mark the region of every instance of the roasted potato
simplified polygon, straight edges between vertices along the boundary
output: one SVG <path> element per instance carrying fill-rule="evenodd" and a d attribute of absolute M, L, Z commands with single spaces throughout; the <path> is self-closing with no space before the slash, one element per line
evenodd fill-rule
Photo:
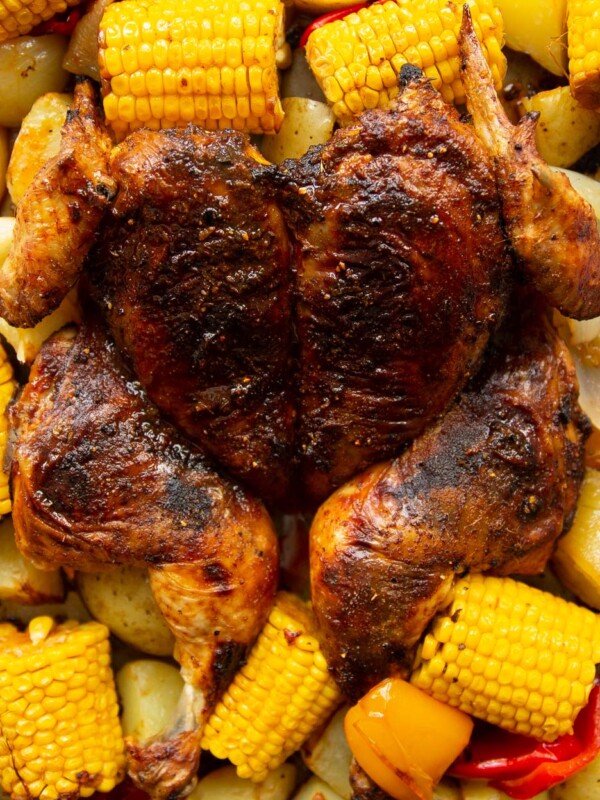
<path fill-rule="evenodd" d="M 350 800 L 352 793 L 349 780 L 349 772 L 352 755 L 346 740 L 344 729 L 344 718 L 348 707 L 341 707 L 325 728 L 306 742 L 302 750 L 302 755 L 306 764 L 312 772 L 328 784 L 345 800 Z"/>
<path fill-rule="evenodd" d="M 573 524 L 568 533 L 559 540 L 553 558 L 553 566 L 560 580 L 583 601 L 596 609 L 600 609 L 600 538 L 598 534 L 600 530 L 600 471 L 587 469 L 584 479 Z"/>
<path fill-rule="evenodd" d="M 125 566 L 120 566 L 109 572 L 97 573 L 78 573 L 77 584 L 83 600 L 93 617 L 106 624 L 115 635 L 128 644 L 143 652 L 160 656 L 172 655 L 174 639 L 155 600 L 150 587 L 146 570 Z"/>
<path fill-rule="evenodd" d="M 551 800 L 597 800 L 600 795 L 600 756 L 597 756 L 594 760 L 580 771 L 563 783 L 551 789 L 549 793 Z"/>
<path fill-rule="evenodd" d="M 62 127 L 73 100 L 72 95 L 54 92 L 49 92 L 36 99 L 28 113 L 23 120 L 19 133 L 14 143 L 7 171 L 7 184 L 13 203 L 19 203 L 36 174 L 46 162 L 57 153 L 60 145 Z"/>
<path fill-rule="evenodd" d="M 75 591 L 69 591 L 63 601 L 59 603 L 51 603 L 39 605 L 24 605 L 20 602 L 9 600 L 0 600 L 0 619 L 15 621 L 26 626 L 33 618 L 40 616 L 47 616 L 62 620 L 75 620 L 79 622 L 86 622 L 91 619 L 90 614 L 83 604 L 79 594 Z"/>
<path fill-rule="evenodd" d="M 32 328 L 17 328 L 12 326 L 0 317 L 0 333 L 14 349 L 17 358 L 21 363 L 31 364 L 44 341 L 53 333 L 68 324 L 80 321 L 81 313 L 75 289 L 65 297 L 58 308 Z M 6 257 L 14 224 L 14 218 L 0 218 L 0 263 Z M 10 235 L 8 239 L 8 247 L 6 241 L 8 231 Z"/>
<path fill-rule="evenodd" d="M 291 763 L 285 763 L 274 771 L 261 783 L 256 783 L 237 777 L 234 766 L 226 766 L 208 774 L 202 778 L 189 796 L 190 800 L 245 800 L 288 800 L 294 789 L 296 781 L 296 769 Z"/>
<path fill-rule="evenodd" d="M 301 97 L 287 97 L 282 100 L 285 117 L 281 128 L 278 133 L 272 136 L 264 136 L 261 148 L 263 155 L 274 164 L 289 158 L 297 158 L 301 156 L 313 145 L 325 143 L 332 135 L 335 119 L 333 113 L 327 104 Z"/>
<path fill-rule="evenodd" d="M 466 781 L 461 784 L 461 800 L 510 800 L 510 798 L 503 792 L 488 785 L 487 783 L 479 781 Z M 550 794 L 546 791 L 537 795 L 531 800 L 550 800 Z M 565 798 L 565 800 L 573 800 L 570 798 Z"/>
<path fill-rule="evenodd" d="M 172 721 L 184 684 L 179 672 L 175 666 L 159 661 L 147 659 L 140 659 L 126 664 L 117 672 L 116 683 L 123 711 L 121 718 L 124 736 L 131 736 L 141 743 L 158 734 Z"/>
<path fill-rule="evenodd" d="M 5 600 L 27 605 L 34 605 L 44 603 L 57 603 L 62 601 L 65 595 L 65 590 L 61 570 L 44 571 L 37 568 L 22 556 L 15 543 L 14 528 L 11 518 L 5 518 L 0 525 L 0 600 Z"/>
<path fill-rule="evenodd" d="M 568 167 L 574 163 L 591 148 L 600 143 L 600 113 L 583 108 L 571 95 L 569 87 L 565 86 L 538 93 L 530 98 L 523 99 L 522 104 L 525 111 L 538 111 L 540 115 L 536 130 L 536 143 L 539 153 L 549 164 L 559 167 Z"/>
<path fill-rule="evenodd" d="M 43 36 L 24 36 L 9 40 L 0 45 L 0 125 L 7 127 L 18 127 L 38 97 L 48 92 L 63 90 L 70 76 L 62 67 L 62 62 L 67 46 L 67 38 L 55 35 Z"/>
<path fill-rule="evenodd" d="M 8 131 L 4 128 L 0 128 L 0 200 L 2 199 L 6 190 L 6 175 L 9 158 L 9 142 Z"/>
<path fill-rule="evenodd" d="M 15 221 L 14 217 L 6 217 L 2 216 L 0 219 L 0 265 L 2 263 L 8 254 L 11 245 Z"/>
<path fill-rule="evenodd" d="M 526 53 L 552 73 L 561 76 L 566 73 L 567 63 L 567 51 L 565 39 L 566 27 L 566 0 L 496 0 L 503 18 L 506 45 L 514 50 Z"/>
<path fill-rule="evenodd" d="M 293 797 L 293 800 L 343 800 L 328 784 L 316 777 L 312 777 L 305 783 Z"/>

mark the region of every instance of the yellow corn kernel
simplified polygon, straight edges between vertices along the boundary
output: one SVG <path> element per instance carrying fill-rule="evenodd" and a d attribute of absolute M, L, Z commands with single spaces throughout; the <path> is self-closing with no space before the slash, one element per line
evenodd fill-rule
<path fill-rule="evenodd" d="M 588 699 L 595 677 L 595 664 L 600 661 L 600 616 L 586 609 L 512 579 L 474 575 L 456 582 L 449 608 L 435 618 L 417 653 L 411 681 L 435 697 L 477 717 L 508 730 L 551 742 L 561 735 L 572 732 L 575 718 Z"/>
<path fill-rule="evenodd" d="M 96 621 L 80 625 L 72 621 L 57 626 L 49 616 L 32 619 L 26 632 L 20 632 L 11 625 L 0 625 L 0 783 L 2 790 L 13 798 L 52 800 L 90 796 L 95 790 L 108 791 L 123 779 L 125 767 L 124 744 L 118 715 L 119 711 L 112 672 L 109 666 L 109 630 Z"/>
<path fill-rule="evenodd" d="M 283 3 L 279 0 L 123 0 L 109 5 L 102 18 L 99 37 L 100 47 L 99 59 L 106 117 L 120 138 L 141 125 L 155 129 L 186 125 L 190 122 L 212 129 L 232 127 L 254 133 L 278 131 L 283 119 L 283 110 L 279 99 L 277 64 L 283 62 L 289 49 L 285 44 L 283 25 Z M 134 99 L 148 95 L 157 102 L 137 103 Z M 247 96 L 248 102 L 238 102 Z"/>
<path fill-rule="evenodd" d="M 464 103 L 465 96 L 460 74 L 460 60 L 458 56 L 458 37 L 462 16 L 462 3 L 451 4 L 444 0 L 390 0 L 384 3 L 370 6 L 314 30 L 309 37 L 306 46 L 307 61 L 340 122 L 346 123 L 366 108 L 386 108 L 398 92 L 396 78 L 403 64 L 409 62 L 421 68 L 448 102 Z M 476 32 L 493 72 L 497 88 L 501 87 L 506 70 L 506 60 L 501 50 L 503 39 L 502 18 L 494 0 L 469 0 Z M 367 82 L 369 91 L 362 91 L 364 82 L 364 67 L 381 75 L 377 86 Z"/>
<path fill-rule="evenodd" d="M 27 34 L 39 24 L 64 11 L 68 8 L 79 4 L 83 0 L 0 0 L 0 43 L 15 37 Z"/>
<path fill-rule="evenodd" d="M 269 772 L 282 764 L 332 713 L 341 700 L 341 695 L 328 671 L 326 662 L 314 633 L 314 622 L 309 608 L 297 598 L 282 592 L 277 597 L 275 605 L 246 663 L 238 673 L 208 721 L 203 736 L 202 747 L 209 750 L 218 758 L 228 758 L 237 768 L 238 776 L 257 782 L 263 781 Z"/>
<path fill-rule="evenodd" d="M 569 68 L 571 92 L 581 105 L 587 108 L 600 108 L 600 7 L 595 0 L 567 0 L 567 21 Z"/>

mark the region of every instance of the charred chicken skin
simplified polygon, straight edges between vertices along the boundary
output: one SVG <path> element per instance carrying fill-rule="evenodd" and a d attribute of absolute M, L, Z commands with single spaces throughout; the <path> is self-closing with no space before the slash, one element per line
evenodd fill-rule
<path fill-rule="evenodd" d="M 165 798 L 189 785 L 197 769 L 203 723 L 269 614 L 277 580 L 277 541 L 269 518 L 261 503 L 217 474 L 171 426 L 162 421 L 139 385 L 131 377 L 101 325 L 91 319 L 76 333 L 68 329 L 47 342 L 37 359 L 29 381 L 11 415 L 18 437 L 13 460 L 13 514 L 20 550 L 43 569 L 58 566 L 93 571 L 116 564 L 147 566 L 156 599 L 176 639 L 175 655 L 181 664 L 185 687 L 176 721 L 162 738 L 143 747 L 130 743 L 130 773 L 147 790 Z"/>
<path fill-rule="evenodd" d="M 272 500 L 288 494 L 294 415 L 289 385 L 291 322 L 289 243 L 283 219 L 268 182 L 259 178 L 265 169 L 245 136 L 232 131 L 220 134 L 192 130 L 165 133 L 140 131 L 133 134 L 111 154 L 110 170 L 119 187 L 118 198 L 100 228 L 97 246 L 91 251 L 87 270 L 95 297 L 118 344 L 153 401 L 184 433 L 260 496 Z"/>
<path fill-rule="evenodd" d="M 498 200 L 490 160 L 471 130 L 445 102 L 420 71 L 407 66 L 402 71 L 400 96 L 390 110 L 365 113 L 355 125 L 343 129 L 321 148 L 314 148 L 301 160 L 284 164 L 282 171 L 284 210 L 296 241 L 296 324 L 299 342 L 299 441 L 302 481 L 311 500 L 321 500 L 344 481 L 372 463 L 395 454 L 404 443 L 413 439 L 448 406 L 477 366 L 490 334 L 504 311 L 512 264 L 500 222 Z"/>
<path fill-rule="evenodd" d="M 423 434 L 397 460 L 377 465 L 342 487 L 319 509 L 310 532 L 312 596 L 330 665 L 339 684 L 349 696 L 356 697 L 393 672 L 404 673 L 411 663 L 412 651 L 433 615 L 441 607 L 456 577 L 474 570 L 498 575 L 539 573 L 544 568 L 556 539 L 570 524 L 583 471 L 583 448 L 589 424 L 577 406 L 577 381 L 568 351 L 546 319 L 539 302 L 530 301 L 510 316 L 494 340 L 485 365 L 443 419 Z"/>

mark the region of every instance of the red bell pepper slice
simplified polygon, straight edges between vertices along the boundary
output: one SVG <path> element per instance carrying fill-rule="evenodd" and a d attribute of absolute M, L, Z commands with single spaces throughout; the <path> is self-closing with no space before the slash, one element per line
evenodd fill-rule
<path fill-rule="evenodd" d="M 309 37 L 313 31 L 327 24 L 336 20 L 341 19 L 350 14 L 358 11 L 368 6 L 371 3 L 362 3 L 360 4 L 354 5 L 334 11 L 329 12 L 315 19 L 304 31 L 300 40 L 299 45 L 301 47 L 305 47 Z"/>
<path fill-rule="evenodd" d="M 449 772 L 456 777 L 488 780 L 493 786 L 516 800 L 527 800 L 576 773 L 600 752 L 600 686 L 594 685 L 588 703 L 580 712 L 574 724 L 574 733 L 562 736 L 553 743 L 544 743 L 531 738 L 506 732 L 490 726 L 480 726 L 464 754 L 454 763 Z"/>
<path fill-rule="evenodd" d="M 37 25 L 31 33 L 34 35 L 57 34 L 66 36 L 70 36 L 82 16 L 82 11 L 78 6 L 67 10 L 66 12 L 56 15 L 50 19 Z"/>

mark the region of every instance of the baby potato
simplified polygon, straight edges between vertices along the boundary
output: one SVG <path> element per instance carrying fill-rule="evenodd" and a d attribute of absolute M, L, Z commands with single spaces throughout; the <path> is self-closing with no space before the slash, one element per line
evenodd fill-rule
<path fill-rule="evenodd" d="M 461 790 L 462 800 L 510 800 L 510 798 L 503 792 L 490 786 L 486 783 L 481 781 L 468 781 L 461 784 Z M 532 800 L 550 800 L 550 796 L 547 790 L 533 797 Z"/>
<path fill-rule="evenodd" d="M 600 524 L 600 471 L 587 469 L 584 478 L 574 520 L 571 529 L 559 540 L 553 558 L 553 567 L 562 583 L 586 603 L 596 609 L 600 609 L 600 541 L 598 537 L 598 531 Z"/>
<path fill-rule="evenodd" d="M 277 769 L 271 772 L 263 783 L 255 783 L 238 777 L 234 766 L 226 766 L 216 770 L 203 777 L 189 796 L 189 800 L 254 800 L 288 800 L 295 787 L 296 779 L 296 767 L 289 763 L 285 763 Z"/>
<path fill-rule="evenodd" d="M 68 324 L 81 321 L 81 311 L 78 303 L 76 291 L 72 290 L 63 300 L 56 310 L 44 318 L 32 328 L 19 328 L 12 326 L 4 319 L 0 317 L 0 333 L 14 349 L 17 359 L 22 363 L 31 364 L 45 341 L 56 331 Z M 15 222 L 14 218 L 0 218 L 0 265 L 7 255 Z"/>
<path fill-rule="evenodd" d="M 116 675 L 116 684 L 123 711 L 121 719 L 124 736 L 131 736 L 138 741 L 143 742 L 158 734 L 171 723 L 184 685 L 180 673 L 175 666 L 160 661 L 141 659 L 126 663 Z"/>
<path fill-rule="evenodd" d="M 6 189 L 6 175 L 9 158 L 9 146 L 8 131 L 4 128 L 0 128 L 0 201 L 3 197 Z"/>
<path fill-rule="evenodd" d="M 261 147 L 261 151 L 266 158 L 273 163 L 278 163 L 289 158 L 299 158 L 313 145 L 325 143 L 332 136 L 335 118 L 330 108 L 324 103 L 301 97 L 288 97 L 281 100 L 285 115 L 283 123 L 278 133 L 272 136 L 264 136 Z"/>
<path fill-rule="evenodd" d="M 21 554 L 16 545 L 12 520 L 8 517 L 0 525 L 0 599 L 30 605 L 37 605 L 43 603 L 53 603 L 62 601 L 65 593 L 63 581 L 60 570 L 54 570 L 46 571 L 38 569 Z"/>
<path fill-rule="evenodd" d="M 328 784 L 345 800 L 350 800 L 352 792 L 349 780 L 349 773 L 352 755 L 346 740 L 344 729 L 344 720 L 348 707 L 344 706 L 334 715 L 326 727 L 308 740 L 302 748 L 302 756 L 309 769 L 316 775 Z"/>
<path fill-rule="evenodd" d="M 593 761 L 577 773 L 563 783 L 551 789 L 550 794 L 552 800 L 597 800 L 600 790 L 600 756 L 597 756 Z"/>
<path fill-rule="evenodd" d="M 151 590 L 146 570 L 125 566 L 120 566 L 109 572 L 97 573 L 78 573 L 77 584 L 83 600 L 93 617 L 102 622 L 119 638 L 136 649 L 153 655 L 162 656 L 172 655 L 174 639 L 155 600 Z"/>
<path fill-rule="evenodd" d="M 566 74 L 567 62 L 567 50 L 564 37 L 566 29 L 566 0 L 497 0 L 497 5 L 503 17 L 506 46 L 516 51 L 526 53 L 549 71 L 560 76 Z"/>
<path fill-rule="evenodd" d="M 322 780 L 316 777 L 312 777 L 304 784 L 294 796 L 292 800 L 342 800 L 342 798 Z"/>
<path fill-rule="evenodd" d="M 600 142 L 600 113 L 583 108 L 571 95 L 569 87 L 559 87 L 548 91 L 541 92 L 530 98 L 523 99 L 522 103 L 525 111 L 538 111 L 540 115 L 536 130 L 536 143 L 539 153 L 549 164 L 559 167 L 569 167 L 589 150 Z"/>
<path fill-rule="evenodd" d="M 69 75 L 62 67 L 62 62 L 66 49 L 68 40 L 64 37 L 55 35 L 25 36 L 9 40 L 0 45 L 0 125 L 7 127 L 18 127 L 36 99 L 47 92 L 62 91 L 68 81 Z"/>
<path fill-rule="evenodd" d="M 49 92 L 36 99 L 23 121 L 13 147 L 8 167 L 7 178 L 8 187 L 13 203 L 18 204 L 37 173 L 47 161 L 58 153 L 61 139 L 61 133 L 67 112 L 73 101 L 72 95 L 54 92 Z"/>

